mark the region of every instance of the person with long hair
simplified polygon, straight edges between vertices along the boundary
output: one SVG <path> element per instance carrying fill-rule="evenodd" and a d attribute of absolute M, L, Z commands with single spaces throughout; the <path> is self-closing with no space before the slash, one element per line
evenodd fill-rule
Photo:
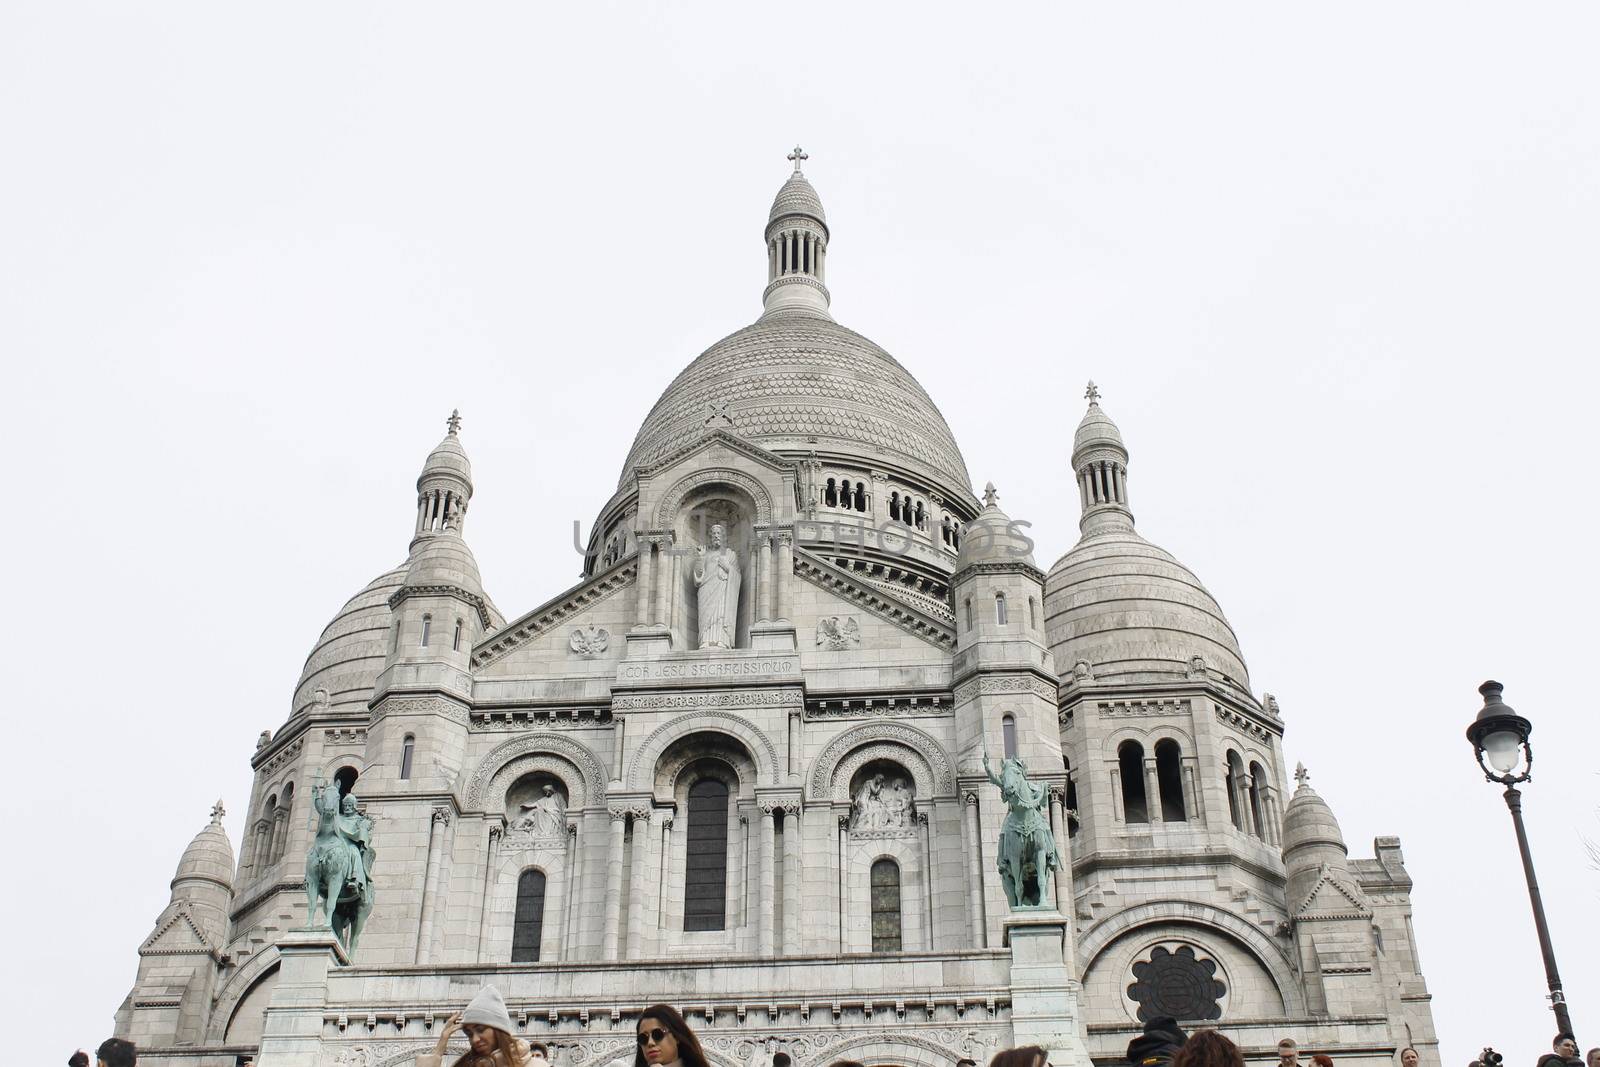
<path fill-rule="evenodd" d="M 1244 1059 L 1237 1045 L 1217 1031 L 1208 1029 L 1192 1034 L 1171 1060 L 1171 1067 L 1244 1067 Z"/>
<path fill-rule="evenodd" d="M 999 1052 L 991 1059 L 989 1067 L 1048 1067 L 1048 1054 L 1044 1048 L 1035 1045 L 1006 1049 Z"/>
<path fill-rule="evenodd" d="M 512 1034 L 512 1024 L 501 993 L 492 984 L 480 991 L 465 1009 L 452 1015 L 444 1024 L 433 1052 L 416 1058 L 416 1067 L 442 1067 L 448 1041 L 458 1032 L 465 1032 L 469 1042 L 469 1050 L 455 1061 L 453 1067 L 532 1067 L 533 1060 L 529 1044 Z"/>
<path fill-rule="evenodd" d="M 683 1017 L 675 1008 L 664 1004 L 655 1004 L 644 1009 L 636 1028 L 636 1049 L 633 1067 L 709 1067 L 703 1048 Z"/>
<path fill-rule="evenodd" d="M 1331 1057 L 1321 1053 L 1317 1053 L 1312 1056 L 1312 1062 L 1315 1067 L 1334 1067 L 1334 1062 Z"/>

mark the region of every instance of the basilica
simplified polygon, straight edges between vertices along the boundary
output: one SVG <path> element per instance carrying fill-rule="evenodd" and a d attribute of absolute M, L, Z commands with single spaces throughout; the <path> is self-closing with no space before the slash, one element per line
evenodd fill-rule
<path fill-rule="evenodd" d="M 831 227 L 797 149 L 765 223 L 762 313 L 691 360 L 643 419 L 611 496 L 599 506 L 578 584 L 508 618 L 492 599 L 469 544 L 474 493 L 509 490 L 475 483 L 458 416 L 420 467 L 411 531 L 372 551 L 409 550 L 341 606 L 311 648 L 282 725 L 259 736 L 237 861 L 219 807 L 184 852 L 114 1028 L 155 1067 L 390 1067 L 431 1050 L 444 1019 L 490 982 L 503 992 L 519 1035 L 549 1045 L 554 1067 L 600 1067 L 631 1054 L 638 1009 L 659 1000 L 682 1008 L 717 1067 L 955 1066 L 1015 1044 L 1043 1044 L 1057 1066 L 1118 1063 L 1147 1018 L 1223 1028 L 1253 1059 L 1271 1059 L 1282 1035 L 1349 1065 L 1393 1065 L 1406 1045 L 1437 1067 L 1437 1043 L 1411 925 L 1410 882 L 1397 837 L 1376 838 L 1370 857 L 1352 857 L 1328 803 L 1282 760 L 1279 702 L 1253 689 L 1240 644 L 1218 603 L 1192 572 L 1135 526 L 1128 445 L 1093 384 L 1059 475 L 1081 498 L 1080 540 L 1046 568 L 991 484 L 977 495 L 953 432 L 907 366 L 830 314 Z M 1037 864 L 1041 898 L 1012 906 L 997 861 L 1006 804 L 985 765 L 1013 758 L 1026 768 L 1064 865 Z M 343 820 L 360 828 L 367 877 L 338 938 L 307 896 L 308 852 Z"/>

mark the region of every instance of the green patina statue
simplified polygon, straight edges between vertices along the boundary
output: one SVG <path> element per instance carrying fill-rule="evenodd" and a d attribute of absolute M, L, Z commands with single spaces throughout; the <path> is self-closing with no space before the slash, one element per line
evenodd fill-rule
<path fill-rule="evenodd" d="M 323 786 L 320 782 L 312 788 L 312 805 L 316 823 L 316 835 L 307 856 L 305 877 L 308 902 L 307 924 L 315 927 L 319 900 L 324 914 L 322 926 L 334 932 L 350 955 L 354 956 L 362 929 L 375 901 L 370 872 L 375 853 L 372 843 L 372 820 L 357 810 L 357 798 L 352 794 L 340 795 L 337 781 Z"/>
<path fill-rule="evenodd" d="M 1048 811 L 1048 787 L 1029 783 L 1022 760 L 1015 758 L 1004 758 L 999 776 L 995 776 L 986 751 L 983 756 L 983 766 L 988 779 L 1000 789 L 1008 809 L 1000 834 L 997 867 L 1010 905 L 1013 909 L 1048 907 L 1046 889 L 1049 871 L 1065 871 L 1066 866 L 1058 850 L 1049 824 Z"/>

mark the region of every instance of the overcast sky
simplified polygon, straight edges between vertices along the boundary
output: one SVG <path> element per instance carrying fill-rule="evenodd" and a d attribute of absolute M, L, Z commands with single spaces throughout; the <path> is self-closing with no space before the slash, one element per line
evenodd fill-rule
<path fill-rule="evenodd" d="M 49 1063 L 107 1036 L 180 854 L 220 794 L 237 848 L 256 734 L 283 723 L 304 657 L 343 600 L 406 555 L 418 468 L 458 406 L 477 478 L 470 537 L 491 596 L 513 617 L 573 584 L 572 520 L 588 531 L 646 411 L 679 368 L 760 310 L 765 214 L 798 139 L 830 218 L 834 314 L 896 355 L 942 406 L 978 487 L 992 479 L 1049 564 L 1075 542 L 1078 500 L 1067 463 L 1085 380 L 1094 377 L 1131 450 L 1129 488 L 1140 531 L 1200 574 L 1239 632 L 1255 688 L 1281 700 L 1287 762 L 1304 761 L 1358 856 L 1377 834 L 1400 834 L 1415 886 L 1416 928 L 1448 1067 L 1490 1042 L 1527 1067 L 1554 1031 L 1509 818 L 1462 736 L 1487 676 L 1534 722 L 1537 763 L 1525 810 L 1580 1040 L 1600 1044 L 1600 880 L 1581 843 L 1600 836 L 1594 670 L 1596 408 L 1600 226 L 1600 11 L 1591 4 L 800 5 L 12 3 L 0 10 L 0 320 L 9 482 L 6 735 L 10 769 L 4 996 L 15 1017 L 8 1062 Z"/>

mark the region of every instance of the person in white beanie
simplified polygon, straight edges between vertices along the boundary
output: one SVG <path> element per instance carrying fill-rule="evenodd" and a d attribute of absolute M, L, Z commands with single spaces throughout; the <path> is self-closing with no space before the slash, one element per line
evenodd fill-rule
<path fill-rule="evenodd" d="M 416 1067 L 441 1067 L 449 1040 L 459 1031 L 464 1031 L 469 1041 L 469 1051 L 455 1061 L 454 1067 L 534 1067 L 529 1043 L 512 1035 L 512 1024 L 502 996 L 493 985 L 483 987 L 463 1011 L 455 1013 L 445 1022 L 433 1052 L 416 1058 Z"/>

